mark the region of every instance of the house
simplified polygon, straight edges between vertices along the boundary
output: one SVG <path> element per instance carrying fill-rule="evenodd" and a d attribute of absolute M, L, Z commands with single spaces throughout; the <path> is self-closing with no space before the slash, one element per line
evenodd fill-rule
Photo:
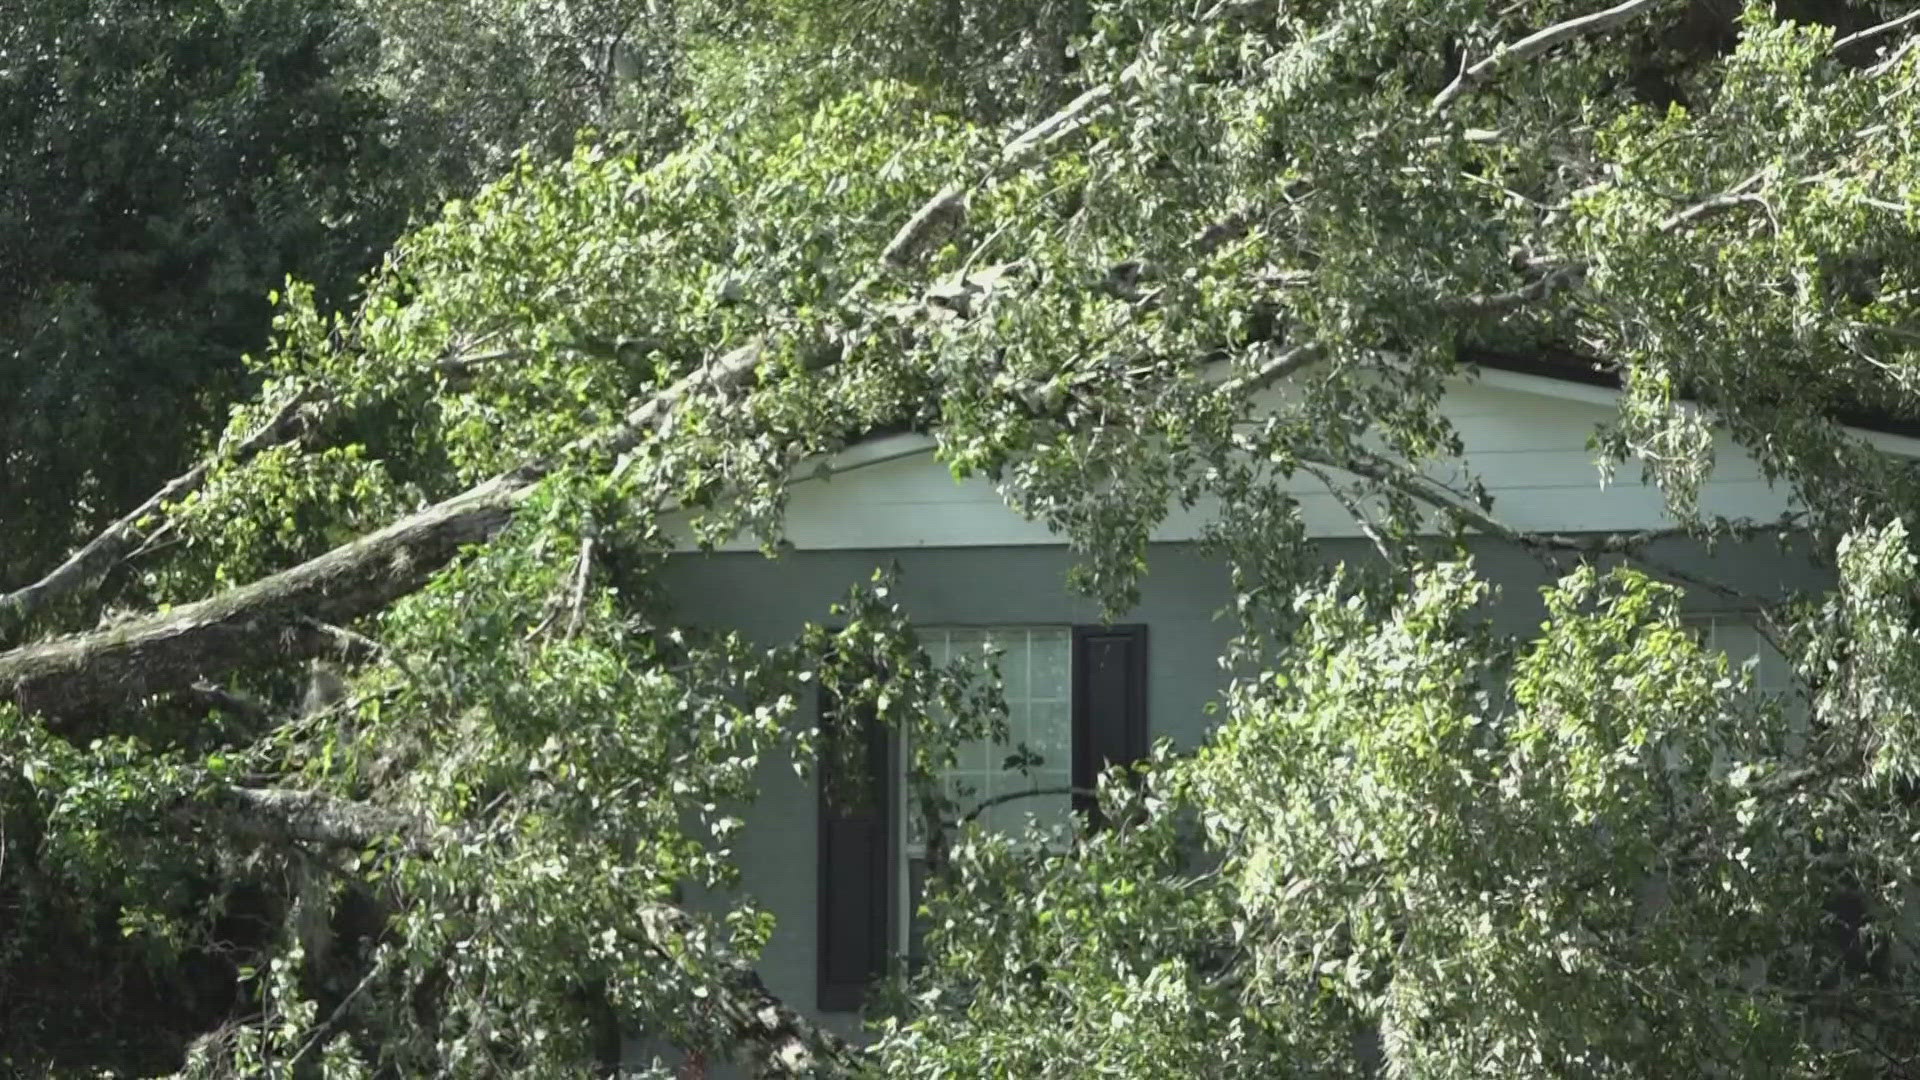
<path fill-rule="evenodd" d="M 893 434 L 851 447 L 795 483 L 786 524 L 792 549 L 770 560 L 746 540 L 670 558 L 665 582 L 687 620 L 773 642 L 787 640 L 880 566 L 898 566 L 897 595 L 936 658 L 992 642 L 1001 648 L 1013 737 L 1039 750 L 1045 763 L 1033 777 L 1000 770 L 997 754 L 977 753 L 951 779 L 983 799 L 1032 787 L 1085 786 L 1100 760 L 1127 760 L 1161 737 L 1194 746 L 1214 720 L 1207 707 L 1225 683 L 1218 659 L 1233 630 L 1219 614 L 1231 599 L 1226 569 L 1197 544 L 1207 508 L 1172 514 L 1155 536 L 1138 605 L 1113 625 L 1064 583 L 1073 559 L 1057 535 L 1011 510 L 987 480 L 955 481 L 923 435 Z M 776 761 L 764 766 L 762 794 L 738 845 L 746 889 L 780 921 L 758 968 L 772 991 L 845 1032 L 857 1028 L 856 1011 L 869 978 L 909 944 L 917 853 L 897 803 L 852 816 L 824 806 L 814 785 Z M 1565 366 L 1512 363 L 1459 379 L 1445 398 L 1446 409 L 1501 519 L 1526 530 L 1564 534 L 1632 532 L 1671 525 L 1662 495 L 1628 470 L 1604 486 L 1587 443 L 1596 426 L 1615 416 L 1618 389 Z M 1663 560 L 1763 596 L 1821 584 L 1822 570 L 1769 541 L 1721 545 L 1710 554 L 1689 541 L 1661 541 Z M 1718 465 L 1699 496 L 1704 513 L 1770 521 L 1789 509 L 1789 494 L 1764 480 L 1756 463 L 1722 438 Z M 1488 539 L 1475 548 L 1481 571 L 1504 588 L 1495 618 L 1516 632 L 1532 629 L 1541 617 L 1536 590 L 1554 575 L 1531 552 Z M 1303 477 L 1298 492 L 1309 527 L 1331 560 L 1376 558 L 1344 504 Z M 1762 686 L 1784 687 L 1787 675 L 1744 614 L 1699 595 L 1694 617 L 1716 645 L 1736 655 L 1757 655 Z M 1062 812 L 1067 797 L 1055 794 L 996 806 L 984 819 Z M 872 747 L 872 767 L 896 792 L 901 759 L 896 741 Z M 1914 432 L 1856 429 L 1895 453 L 1920 454 Z"/>

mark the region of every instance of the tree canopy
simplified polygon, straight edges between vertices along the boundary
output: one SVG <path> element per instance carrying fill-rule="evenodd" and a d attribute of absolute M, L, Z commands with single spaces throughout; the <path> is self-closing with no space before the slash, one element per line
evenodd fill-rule
<path fill-rule="evenodd" d="M 575 40 L 603 73 L 643 36 L 663 95 L 566 155 L 531 152 L 400 239 L 348 301 L 336 285 L 295 277 L 273 295 L 272 334 L 204 462 L 167 483 L 98 493 L 74 472 L 14 470 L 62 442 L 41 435 L 0 453 L 40 506 L 76 505 L 69 559 L 41 558 L 0 596 L 1 1064 L 15 1072 L 326 1076 L 573 1075 L 616 1067 L 621 1032 L 639 1030 L 779 1076 L 1898 1075 L 1913 1068 L 1916 704 L 1914 468 L 1846 428 L 1849 417 L 1915 417 L 1920 333 L 1920 21 L 1882 5 L 1437 0 L 814 4 L 794 1 L 719 12 L 655 5 Z M 1073 582 L 1118 614 L 1135 597 L 1156 522 L 1204 495 L 1221 506 L 1210 540 L 1237 589 L 1220 730 L 1193 755 L 1162 748 L 1069 851 L 961 829 L 934 881 L 925 968 L 900 973 L 866 1044 L 850 1045 L 767 992 L 752 963 L 779 925 L 742 895 L 721 915 L 680 905 L 686 889 L 726 893 L 757 762 L 842 752 L 797 703 L 828 679 L 913 736 L 922 790 L 960 739 L 1004 724 L 990 680 L 928 661 L 882 578 L 779 647 L 688 628 L 659 585 L 666 512 L 689 515 L 708 541 L 746 531 L 777 552 L 787 485 L 804 464 L 882 430 L 925 430 L 955 474 L 992 476 L 1014 507 L 1057 528 L 1081 560 Z M 1438 399 L 1481 356 L 1519 351 L 1618 373 L 1623 405 L 1596 449 L 1659 480 L 1680 532 L 1703 543 L 1776 531 L 1833 571 L 1831 591 L 1757 602 L 1801 689 L 1770 697 L 1680 623 L 1681 590 L 1732 588 L 1660 566 L 1650 536 L 1544 536 L 1517 530 L 1474 482 L 1443 483 L 1422 467 L 1459 449 Z M 1497 634 L 1466 538 L 1507 540 L 1562 570 L 1537 634 Z M 1695 499 L 1712 465 L 1718 424 L 1803 508 L 1786 522 L 1716 520 Z M 1326 568 L 1286 484 L 1319 475 L 1367 522 L 1377 560 Z M 459 136 L 482 157 L 532 137 L 505 108 Z M 144 1036 L 71 1040 L 88 1009 L 138 1019 Z M 427 54 L 387 52 L 379 69 L 398 86 Z M 434 91 L 456 101 L 467 75 L 438 66 Z M 343 684 L 307 708 L 316 670 Z M 90 333 L 130 327 L 103 308 Z"/>
<path fill-rule="evenodd" d="M 271 310 L 264 293 L 289 272 L 310 283 L 331 303 L 346 302 L 352 284 L 402 228 L 413 205 L 396 186 L 382 102 L 359 88 L 356 70 L 370 61 L 371 38 L 334 4 L 273 2 L 152 5 L 56 2 L 23 8 L 0 32 L 0 185 L 7 193 L 0 229 L 8 252 L 0 288 L 0 393 L 9 404 L 0 437 L 0 491 L 10 535 L 0 566 L 15 581 L 141 499 L 190 460 L 193 443 L 247 388 L 239 357 L 264 345 Z"/>

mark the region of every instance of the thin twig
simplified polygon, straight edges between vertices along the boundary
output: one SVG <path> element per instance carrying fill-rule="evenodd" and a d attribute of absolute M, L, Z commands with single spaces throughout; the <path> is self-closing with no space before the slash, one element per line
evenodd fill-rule
<path fill-rule="evenodd" d="M 889 241 L 882 253 L 882 261 L 890 266 L 905 267 L 913 261 L 936 226 L 945 223 L 958 224 L 966 216 L 967 192 L 957 185 L 948 185 L 916 210 Z M 1081 129 L 1112 95 L 1111 86 L 1102 85 L 1089 89 L 1060 110 L 1018 135 L 1003 147 L 999 160 L 1001 167 L 1017 164 L 1033 151 L 1050 145 Z"/>
<path fill-rule="evenodd" d="M 1078 797 L 1097 797 L 1097 792 L 1086 788 L 1070 786 L 1038 787 L 1025 790 L 1000 794 L 983 800 L 958 819 L 956 827 L 963 826 L 976 820 L 987 810 L 996 806 L 1028 798 L 1047 796 L 1066 795 Z"/>
<path fill-rule="evenodd" d="M 1098 111 L 1103 108 L 1112 94 L 1112 87 L 1102 84 L 1085 91 L 1061 109 L 1006 144 L 1002 151 L 1001 160 L 1003 164 L 1014 164 L 1031 151 L 1051 144 L 1077 130 Z"/>
<path fill-rule="evenodd" d="M 381 957 L 362 980 L 341 1000 L 325 1021 L 318 1025 L 307 1041 L 284 1066 L 288 1075 L 294 1075 L 293 1070 L 320 1042 L 323 1037 L 337 1030 L 355 1000 L 380 976 L 384 974 L 391 959 L 398 952 L 391 950 L 382 953 Z"/>
<path fill-rule="evenodd" d="M 1313 464 L 1303 464 L 1302 468 L 1318 478 L 1327 491 L 1346 511 L 1386 564 L 1390 567 L 1398 567 L 1403 562 L 1392 550 L 1359 503 L 1321 467 Z"/>
<path fill-rule="evenodd" d="M 1477 294 L 1442 300 L 1443 308 L 1465 314 L 1495 314 L 1515 309 L 1545 298 L 1563 287 L 1579 281 L 1585 274 L 1587 267 L 1585 262 L 1576 260 L 1554 266 L 1534 282 L 1510 291 L 1492 294 Z"/>
<path fill-rule="evenodd" d="M 1315 343 L 1307 343 L 1279 353 L 1246 374 L 1229 379 L 1220 385 L 1220 391 L 1230 397 L 1246 396 L 1264 390 L 1323 359 L 1325 354 Z"/>
<path fill-rule="evenodd" d="M 1658 231 L 1663 234 L 1670 233 L 1714 211 L 1741 203 L 1758 202 L 1764 206 L 1764 201 L 1759 196 L 1750 194 L 1750 189 L 1759 184 L 1770 173 L 1771 165 L 1763 167 L 1724 192 L 1717 194 L 1675 213 L 1663 221 Z"/>
<path fill-rule="evenodd" d="M 393 653 L 383 644 L 367 636 L 352 630 L 311 618 L 299 619 L 303 624 L 332 638 L 340 649 L 343 657 L 352 658 L 365 658 L 375 656 L 393 658 Z"/>
<path fill-rule="evenodd" d="M 392 663 L 412 682 L 423 687 L 427 685 L 419 674 L 399 652 L 372 638 L 352 630 L 312 619 L 303 619 L 303 623 L 332 637 L 339 643 L 343 656 L 377 656 Z"/>
<path fill-rule="evenodd" d="M 156 529 L 142 542 L 124 557 L 124 562 L 133 562 L 142 558 L 150 552 L 164 546 L 171 546 L 180 542 L 179 538 L 163 544 L 178 531 L 178 523 L 176 519 L 169 518 Z"/>
<path fill-rule="evenodd" d="M 259 722 L 269 719 L 272 713 L 265 703 L 254 697 L 224 688 L 203 680 L 190 685 L 183 694 L 204 706 L 222 709 L 248 720 Z"/>
<path fill-rule="evenodd" d="M 1435 479 L 1420 474 L 1381 455 L 1355 450 L 1336 458 L 1330 455 L 1302 455 L 1303 460 L 1351 472 L 1384 484 L 1481 533 L 1519 545 L 1554 566 L 1554 553 L 1583 556 L 1617 555 L 1631 559 L 1671 579 L 1732 599 L 1753 602 L 1757 596 L 1703 575 L 1684 570 L 1648 555 L 1644 549 L 1659 540 L 1693 535 L 1685 526 L 1585 538 L 1525 531 L 1506 524 Z M 1801 519 L 1801 515 L 1789 513 L 1771 523 L 1720 521 L 1720 527 L 1730 531 L 1740 527 L 1788 527 Z"/>
<path fill-rule="evenodd" d="M 591 535 L 582 538 L 575 571 L 569 617 L 564 636 L 569 639 L 577 636 L 584 619 L 586 600 L 593 565 L 595 542 Z"/>
<path fill-rule="evenodd" d="M 1884 74 L 1895 66 L 1920 43 L 1920 35 L 1907 40 L 1897 49 L 1880 62 L 1865 71 L 1867 78 L 1876 78 Z M 1890 99 L 1882 99 L 1883 106 Z M 1906 88 L 1910 89 L 1912 84 L 1908 83 Z"/>
<path fill-rule="evenodd" d="M 937 225 L 944 223 L 958 224 L 964 217 L 966 209 L 966 196 L 956 187 L 948 186 L 923 205 L 899 229 L 883 250 L 882 258 L 887 264 L 903 267 L 911 263 L 920 250 L 925 240 Z"/>

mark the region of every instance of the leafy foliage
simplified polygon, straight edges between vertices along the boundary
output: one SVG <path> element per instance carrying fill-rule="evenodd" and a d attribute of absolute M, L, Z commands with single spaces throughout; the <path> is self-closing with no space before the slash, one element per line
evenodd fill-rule
<path fill-rule="evenodd" d="M 1912 416 L 1915 48 L 1911 23 L 1839 46 L 1834 28 L 1748 7 L 1733 22 L 1678 4 L 1622 5 L 1602 27 L 1557 0 L 1494 9 L 1468 0 L 1185 6 L 1137 0 L 1088 7 L 965 5 L 922 42 L 923 5 L 772 5 L 704 23 L 645 24 L 629 8 L 502 8 L 447 47 L 481 70 L 527 18 L 558 30 L 449 152 L 495 161 L 528 131 L 602 109 L 623 27 L 656 35 L 679 117 L 557 157 L 534 152 L 403 240 L 346 311 L 303 282 L 281 296 L 260 399 L 237 410 L 204 484 L 159 512 L 179 542 L 141 564 L 155 616 L 0 654 L 0 678 L 42 705 L 1 715 L 9 835 L 31 837 L 30 886 L 84 899 L 72 921 L 107 924 L 175 968 L 228 940 L 228 1000 L 200 1014 L 188 1073 L 565 1075 L 610 1068 L 623 1029 L 786 1074 L 1087 1075 L 1882 1075 L 1912 1059 L 1913 732 L 1912 469 L 1841 426 L 1851 409 Z M 1214 546 L 1237 584 L 1225 722 L 1209 746 L 1103 782 L 1109 826 L 1053 845 L 958 829 L 928 899 L 928 965 L 898 976 L 870 1047 L 855 1051 L 765 996 L 749 965 L 778 927 L 733 885 L 733 842 L 763 763 L 834 753 L 798 702 L 828 679 L 911 733 L 923 790 L 958 740 L 1005 728 L 992 682 L 922 656 L 883 576 L 786 644 L 691 630 L 657 583 L 670 509 L 707 542 L 747 531 L 775 552 L 794 468 L 874 432 L 926 429 L 955 473 L 985 475 L 1083 556 L 1076 583 L 1116 612 L 1130 605 L 1170 506 L 1219 505 Z M 1647 557 L 1643 540 L 1537 537 L 1508 526 L 1484 492 L 1426 469 L 1459 447 L 1436 402 L 1476 355 L 1516 348 L 1611 366 L 1628 392 L 1600 451 L 1653 472 L 1696 541 L 1754 531 L 1697 512 L 1719 424 L 1806 507 L 1793 529 L 1838 575 L 1831 595 L 1753 598 L 1795 665 L 1805 695 L 1769 699 L 1680 622 L 1682 593 L 1639 570 L 1602 571 L 1581 556 Z M 1495 633 L 1487 584 L 1453 548 L 1473 532 L 1564 562 L 1537 634 Z M 1317 560 L 1287 483 L 1320 477 L 1366 526 L 1379 560 L 1330 572 Z M 1018 58 L 1067 56 L 1074 89 L 1009 103 Z M 344 697 L 296 711 L 298 659 L 346 664 Z M 236 448 L 293 403 L 304 434 L 243 455 Z M 190 649 L 222 686 L 178 686 L 159 649 Z M 457 71 L 423 99 L 450 117 L 476 84 Z M 209 929 L 243 895 L 258 909 L 244 941 Z M 97 674 L 123 659 L 151 681 L 103 694 Z M 417 9 L 416 41 L 455 20 L 453 5 Z M 574 15 L 596 27 L 583 60 L 564 50 Z M 549 101 L 528 89 L 576 78 L 594 93 Z M 301 605 L 318 595 L 353 625 L 318 626 Z"/>
<path fill-rule="evenodd" d="M 9 254 L 0 277 L 0 387 L 9 419 L 0 432 L 0 499 L 7 507 L 8 539 L 0 570 L 15 581 L 141 498 L 180 469 L 207 425 L 248 388 L 239 358 L 264 344 L 270 311 L 264 294 L 289 273 L 311 283 L 328 304 L 345 303 L 356 278 L 400 230 L 416 203 L 395 154 L 389 111 L 362 83 L 377 44 L 336 5 L 284 0 L 232 3 L 205 1 L 157 8 L 145 4 L 37 3 L 13 15 L 0 33 L 0 185 L 7 193 L 0 229 Z"/>
<path fill-rule="evenodd" d="M 1743 1073 L 1778 1068 L 1799 1049 L 1809 1074 L 1844 1067 L 1802 1042 L 1805 1014 L 1782 992 L 1838 959 L 1810 954 L 1819 915 L 1817 832 L 1823 816 L 1763 798 L 1806 764 L 1805 727 L 1777 702 L 1762 700 L 1678 622 L 1673 594 L 1631 574 L 1603 581 L 1582 570 L 1547 595 L 1551 619 L 1500 680 L 1503 654 L 1474 639 L 1472 609 L 1485 590 L 1464 563 L 1430 570 L 1388 613 L 1378 614 L 1330 589 L 1314 599 L 1293 660 L 1255 686 L 1241 686 L 1235 714 L 1199 769 L 1211 823 L 1239 867 L 1241 904 L 1257 929 L 1259 979 L 1284 1028 L 1308 1033 L 1322 1068 L 1352 1060 L 1352 1040 L 1378 1038 L 1371 1051 L 1389 1070 L 1425 1076 L 1650 1068 L 1657 1061 L 1689 1071 Z"/>

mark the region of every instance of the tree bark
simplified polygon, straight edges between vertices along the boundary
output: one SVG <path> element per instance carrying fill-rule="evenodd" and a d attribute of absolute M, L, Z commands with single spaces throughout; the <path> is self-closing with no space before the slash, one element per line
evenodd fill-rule
<path fill-rule="evenodd" d="M 373 612 L 419 588 L 465 546 L 487 540 L 507 524 L 515 508 L 531 490 L 532 482 L 494 480 L 297 566 L 189 605 L 90 633 L 22 647 L 0 655 L 0 693 L 26 711 L 69 720 L 190 685 L 197 680 L 270 659 L 299 659 L 338 647 L 336 636 L 315 623 L 344 623 Z"/>

